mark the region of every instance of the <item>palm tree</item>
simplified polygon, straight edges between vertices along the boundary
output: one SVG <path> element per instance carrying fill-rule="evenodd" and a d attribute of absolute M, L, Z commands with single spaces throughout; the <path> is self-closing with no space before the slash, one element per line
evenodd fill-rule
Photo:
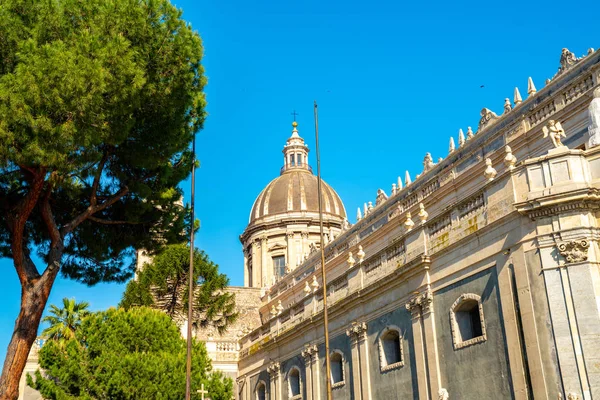
<path fill-rule="evenodd" d="M 63 298 L 63 308 L 60 308 L 55 305 L 50 306 L 50 315 L 45 316 L 42 321 L 50 324 L 50 326 L 43 331 L 41 335 L 48 339 L 53 340 L 66 340 L 74 338 L 76 329 L 80 326 L 82 318 L 88 314 L 89 302 L 84 302 L 76 303 L 74 299 Z"/>

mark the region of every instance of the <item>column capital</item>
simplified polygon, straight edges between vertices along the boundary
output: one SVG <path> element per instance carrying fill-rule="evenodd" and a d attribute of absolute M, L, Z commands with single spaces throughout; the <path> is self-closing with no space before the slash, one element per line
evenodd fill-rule
<path fill-rule="evenodd" d="M 301 354 L 307 364 L 311 362 L 314 357 L 318 354 L 318 347 L 315 345 L 310 345 L 310 344 L 306 346 L 305 347 Z"/>
<path fill-rule="evenodd" d="M 302 231 L 301 234 L 302 238 L 304 239 L 308 238 L 309 232 L 307 231 Z"/>
<path fill-rule="evenodd" d="M 293 239 L 295 234 L 293 231 L 288 231 L 287 230 L 286 235 L 288 239 Z"/>
<path fill-rule="evenodd" d="M 366 322 L 356 322 L 356 321 L 352 323 L 352 324 L 346 331 L 347 336 L 351 338 L 351 340 L 355 341 L 356 340 L 361 340 L 365 338 L 367 331 L 367 327 L 368 327 Z"/>
<path fill-rule="evenodd" d="M 557 246 L 560 255 L 564 257 L 567 263 L 572 263 L 586 261 L 588 258 L 588 249 L 590 245 L 588 239 L 581 239 L 567 242 L 559 243 Z"/>
<path fill-rule="evenodd" d="M 414 319 L 415 318 L 419 317 L 423 314 L 431 313 L 433 310 L 432 306 L 433 300 L 433 294 L 429 286 L 425 291 L 420 293 L 409 300 L 405 305 L 406 309 L 410 311 Z"/>
<path fill-rule="evenodd" d="M 270 364 L 267 369 L 268 373 L 270 374 L 271 380 L 275 380 L 278 378 L 280 371 L 280 363 L 276 362 L 274 362 Z"/>

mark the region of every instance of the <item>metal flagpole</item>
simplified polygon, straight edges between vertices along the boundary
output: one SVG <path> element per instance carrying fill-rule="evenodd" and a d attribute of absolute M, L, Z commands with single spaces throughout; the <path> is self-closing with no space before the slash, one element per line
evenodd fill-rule
<path fill-rule="evenodd" d="M 191 375 L 192 353 L 192 314 L 193 292 L 194 244 L 194 225 L 195 219 L 194 215 L 195 185 L 195 155 L 196 157 L 195 146 L 196 137 L 194 133 L 192 148 L 192 157 L 191 182 L 191 214 L 190 237 L 190 257 L 188 283 L 188 307 L 187 330 L 187 349 L 186 372 L 186 391 L 185 400 L 191 400 Z"/>
<path fill-rule="evenodd" d="M 327 397 L 328 400 L 332 400 L 331 375 L 331 370 L 329 346 L 328 318 L 327 299 L 327 287 L 325 263 L 324 250 L 323 215 L 322 212 L 322 194 L 321 189 L 322 185 L 320 167 L 319 137 L 318 130 L 318 114 L 317 103 L 315 99 L 314 104 L 315 134 L 316 138 L 317 175 L 318 179 L 318 200 L 320 229 L 320 236 L 321 264 L 323 296 L 324 327 L 325 339 L 326 367 Z"/>

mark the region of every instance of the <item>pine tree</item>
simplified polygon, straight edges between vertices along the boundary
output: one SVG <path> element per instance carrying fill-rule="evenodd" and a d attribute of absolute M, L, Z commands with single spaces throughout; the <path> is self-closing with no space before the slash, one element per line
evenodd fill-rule
<path fill-rule="evenodd" d="M 126 308 L 137 306 L 147 306 L 161 310 L 179 324 L 187 319 L 188 297 L 188 274 L 190 259 L 190 247 L 184 244 L 169 245 L 162 251 L 149 263 L 144 264 L 136 279 L 129 282 L 119 306 Z M 229 282 L 225 275 L 218 272 L 218 266 L 212 262 L 204 252 L 194 249 L 194 282 L 193 325 L 200 327 L 212 326 L 222 333 L 237 319 L 234 294 L 227 293 L 226 288 Z"/>
<path fill-rule="evenodd" d="M 40 392 L 45 398 L 58 399 L 110 399 L 114 400 L 181 399 L 185 397 L 186 343 L 173 321 L 162 312 L 144 307 L 136 307 L 129 310 L 113 308 L 103 312 L 91 313 L 83 319 L 80 327 L 75 330 L 75 336 L 64 341 L 48 340 L 39 351 L 39 361 L 44 373 L 37 371 L 34 379 L 28 376 L 28 384 Z M 203 383 L 212 399 L 230 400 L 233 392 L 233 381 L 217 372 L 211 374 L 211 364 L 203 343 L 194 341 L 192 352 L 192 388 L 200 388 Z M 194 391 L 193 398 L 199 398 Z"/>
<path fill-rule="evenodd" d="M 0 378 L 0 399 L 17 399 L 18 384 L 57 273 L 93 286 L 96 282 L 127 281 L 135 269 L 129 262 L 135 246 L 152 251 L 166 243 L 180 243 L 185 234 L 188 210 L 176 204 L 182 194 L 178 186 L 189 174 L 193 160 L 189 147 L 193 136 L 203 125 L 205 102 L 201 39 L 181 17 L 182 13 L 166 0 L 3 0 L 0 11 L 0 257 L 11 257 L 22 288 L 21 305 Z"/>

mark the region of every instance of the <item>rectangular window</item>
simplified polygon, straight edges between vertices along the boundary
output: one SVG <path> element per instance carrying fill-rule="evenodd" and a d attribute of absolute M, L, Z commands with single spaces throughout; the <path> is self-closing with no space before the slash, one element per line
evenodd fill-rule
<path fill-rule="evenodd" d="M 290 166 L 295 166 L 295 154 L 290 154 Z"/>
<path fill-rule="evenodd" d="M 285 273 L 285 256 L 281 255 L 283 256 L 277 256 L 273 257 L 273 262 L 274 274 L 276 278 L 277 279 L 281 278 Z"/>
<path fill-rule="evenodd" d="M 298 166 L 301 166 L 303 161 L 303 157 L 302 154 L 298 154 L 297 156 Z"/>

